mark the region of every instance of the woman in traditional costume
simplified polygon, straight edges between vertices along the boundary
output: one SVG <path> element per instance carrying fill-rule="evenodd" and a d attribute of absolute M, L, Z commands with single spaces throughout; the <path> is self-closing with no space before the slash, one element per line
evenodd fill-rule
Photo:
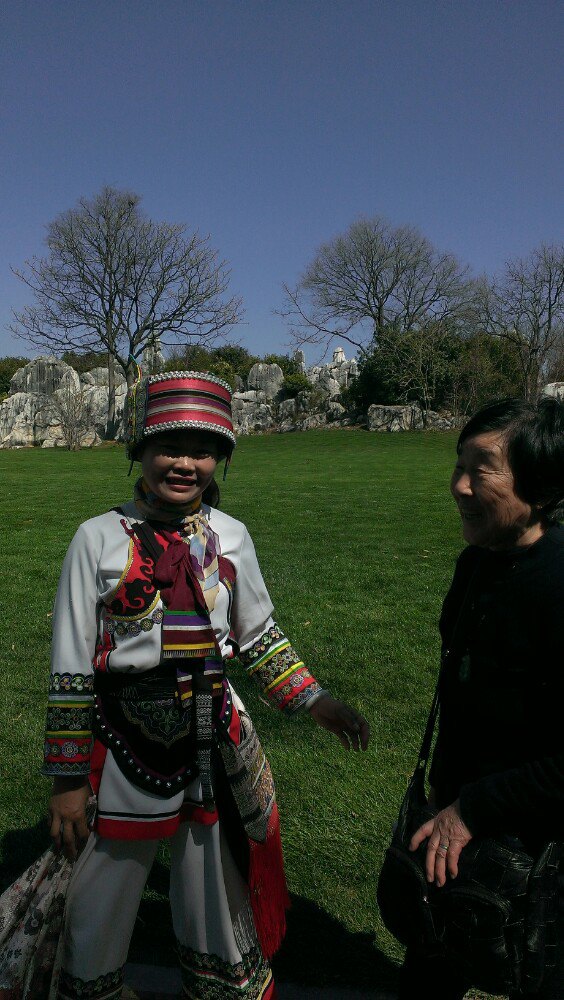
<path fill-rule="evenodd" d="M 49 812 L 54 844 L 75 858 L 88 836 L 85 808 L 92 791 L 97 795 L 97 813 L 89 848 L 77 862 L 67 898 L 59 1000 L 116 1000 L 121 994 L 124 966 L 139 902 L 161 838 L 169 838 L 171 857 L 170 901 L 185 995 L 198 1000 L 269 1000 L 276 995 L 269 961 L 284 935 L 287 897 L 272 776 L 250 718 L 226 676 L 225 663 L 236 654 L 271 703 L 290 716 L 304 709 L 348 746 L 365 749 L 369 738 L 366 720 L 322 689 L 272 618 L 273 608 L 258 565 L 253 544 L 244 525 L 216 508 L 215 469 L 221 458 L 228 464 L 235 444 L 229 385 L 208 373 L 174 372 L 141 378 L 129 393 L 127 454 L 143 466 L 132 500 L 80 525 L 64 561 L 53 617 L 53 648 L 44 773 L 55 777 Z"/>

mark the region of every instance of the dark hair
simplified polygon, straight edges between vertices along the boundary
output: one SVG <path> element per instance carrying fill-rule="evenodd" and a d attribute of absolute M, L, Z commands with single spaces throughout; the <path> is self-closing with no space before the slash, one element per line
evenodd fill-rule
<path fill-rule="evenodd" d="M 203 502 L 211 507 L 218 508 L 220 505 L 220 491 L 218 485 L 214 477 L 202 494 L 201 498 Z"/>
<path fill-rule="evenodd" d="M 506 440 L 509 464 L 515 480 L 515 490 L 521 499 L 538 509 L 541 517 L 548 524 L 564 519 L 564 403 L 556 399 L 546 397 L 534 404 L 512 398 L 500 400 L 482 408 L 466 423 L 459 436 L 456 449 L 459 454 L 465 439 L 492 431 L 502 431 Z"/>

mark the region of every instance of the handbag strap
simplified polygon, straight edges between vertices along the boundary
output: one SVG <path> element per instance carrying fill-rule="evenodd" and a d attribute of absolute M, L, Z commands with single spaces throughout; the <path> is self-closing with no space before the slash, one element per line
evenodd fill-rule
<path fill-rule="evenodd" d="M 421 745 L 415 770 L 426 769 L 430 754 L 433 736 L 440 705 L 440 688 L 447 662 L 465 637 L 472 608 L 472 600 L 475 590 L 475 583 L 478 573 L 483 561 L 483 553 L 480 553 L 472 573 L 450 637 L 450 647 L 443 656 L 437 680 L 430 712 L 427 721 Z"/>

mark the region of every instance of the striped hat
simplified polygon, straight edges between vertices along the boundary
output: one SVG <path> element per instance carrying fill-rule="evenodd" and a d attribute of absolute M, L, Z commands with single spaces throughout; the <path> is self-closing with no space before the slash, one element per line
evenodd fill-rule
<path fill-rule="evenodd" d="M 127 407 L 127 454 L 130 459 L 136 459 L 140 443 L 149 436 L 165 431 L 186 429 L 209 431 L 222 437 L 226 456 L 229 460 L 235 444 L 231 408 L 231 390 L 228 384 L 210 373 L 174 371 L 141 378 L 129 389 Z"/>

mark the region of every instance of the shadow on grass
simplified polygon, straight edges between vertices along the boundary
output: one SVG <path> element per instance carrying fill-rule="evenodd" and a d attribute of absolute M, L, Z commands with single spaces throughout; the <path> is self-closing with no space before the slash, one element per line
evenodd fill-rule
<path fill-rule="evenodd" d="M 342 986 L 359 989 L 380 989 L 393 991 L 397 983 L 397 966 L 377 948 L 372 934 L 351 933 L 337 920 L 309 899 L 293 894 L 285 943 L 273 962 L 274 975 L 281 981 L 289 981 L 317 987 Z M 139 912 L 129 953 L 129 961 L 152 964 L 175 965 L 176 961 L 168 895 L 169 868 L 157 861 L 153 866 Z"/>
<path fill-rule="evenodd" d="M 2 837 L 0 851 L 1 858 L 0 869 L 0 894 L 14 881 L 49 847 L 50 843 L 46 819 L 42 817 L 34 827 L 21 830 L 7 831 Z"/>

